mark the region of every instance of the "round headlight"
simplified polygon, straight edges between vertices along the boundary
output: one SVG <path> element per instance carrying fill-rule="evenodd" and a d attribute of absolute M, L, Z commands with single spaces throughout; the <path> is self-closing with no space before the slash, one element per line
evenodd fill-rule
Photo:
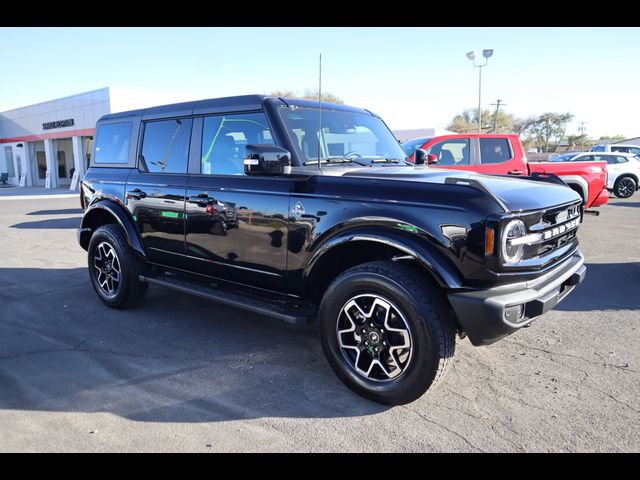
<path fill-rule="evenodd" d="M 503 232 L 501 246 L 503 262 L 507 264 L 514 264 L 520 261 L 524 254 L 524 245 L 513 245 L 511 241 L 518 238 L 525 236 L 527 233 L 525 225 L 521 220 L 513 220 L 507 224 Z"/>

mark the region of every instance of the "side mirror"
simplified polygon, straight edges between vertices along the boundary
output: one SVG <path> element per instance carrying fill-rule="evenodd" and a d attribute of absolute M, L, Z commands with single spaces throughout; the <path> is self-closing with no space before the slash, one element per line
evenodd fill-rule
<path fill-rule="evenodd" d="M 415 161 L 415 165 L 421 165 L 425 164 L 425 163 L 429 165 L 437 163 L 437 159 L 436 155 L 432 154 L 428 154 L 424 149 L 419 148 L 415 150 L 414 157 Z"/>
<path fill-rule="evenodd" d="M 286 167 L 291 166 L 291 156 L 289 151 L 280 147 L 274 145 L 258 144 L 246 144 L 244 163 L 244 170 L 247 175 L 279 175 L 284 173 Z"/>

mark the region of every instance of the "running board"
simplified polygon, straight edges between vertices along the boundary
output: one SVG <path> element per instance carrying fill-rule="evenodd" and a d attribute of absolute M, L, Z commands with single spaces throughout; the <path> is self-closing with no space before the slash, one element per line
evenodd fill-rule
<path fill-rule="evenodd" d="M 262 299 L 254 295 L 236 291 L 229 291 L 207 286 L 180 278 L 164 276 L 159 277 L 139 275 L 139 280 L 150 284 L 172 289 L 185 293 L 199 296 L 218 303 L 239 308 L 247 311 L 272 317 L 296 325 L 304 325 L 311 321 L 316 312 L 314 308 L 310 306 L 285 302 L 270 301 Z"/>

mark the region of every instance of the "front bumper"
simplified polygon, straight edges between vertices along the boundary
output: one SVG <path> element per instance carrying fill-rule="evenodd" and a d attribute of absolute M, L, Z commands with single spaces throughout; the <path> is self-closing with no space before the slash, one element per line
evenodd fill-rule
<path fill-rule="evenodd" d="M 602 189 L 602 190 L 592 203 L 589 208 L 593 207 L 597 207 L 607 203 L 609 199 L 609 193 L 607 188 L 606 187 Z"/>
<path fill-rule="evenodd" d="M 527 325 L 552 308 L 563 299 L 585 278 L 586 268 L 582 254 L 578 249 L 574 254 L 553 270 L 534 280 L 483 290 L 455 291 L 448 294 L 448 298 L 461 325 L 473 345 L 489 345 Z"/>

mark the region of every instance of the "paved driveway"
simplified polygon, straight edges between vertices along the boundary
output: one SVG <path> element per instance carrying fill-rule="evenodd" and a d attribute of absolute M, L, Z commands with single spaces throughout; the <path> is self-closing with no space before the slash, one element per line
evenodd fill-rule
<path fill-rule="evenodd" d="M 553 311 L 528 328 L 490 347 L 476 348 L 461 340 L 448 377 L 435 389 L 410 405 L 388 409 L 352 394 L 336 378 L 322 355 L 314 326 L 296 327 L 159 288 L 151 288 L 145 303 L 136 310 L 116 312 L 101 305 L 89 284 L 84 251 L 76 244 L 75 229 L 81 216 L 77 198 L 0 199 L 0 451 L 573 451 L 640 451 L 640 198 L 638 194 L 626 201 L 612 199 L 599 217 L 587 216 L 580 235 L 589 266 L 586 282 Z"/>

